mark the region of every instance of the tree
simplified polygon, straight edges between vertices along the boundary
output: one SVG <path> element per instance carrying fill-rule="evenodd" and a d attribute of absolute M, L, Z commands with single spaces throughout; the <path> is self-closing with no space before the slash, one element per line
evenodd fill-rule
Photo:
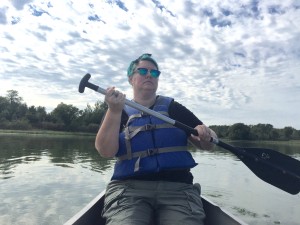
<path fill-rule="evenodd" d="M 75 121 L 79 114 L 79 109 L 76 107 L 72 105 L 68 105 L 63 103 L 60 103 L 51 113 L 56 122 L 60 122 L 64 124 L 68 130 L 69 128 L 70 130 L 71 123 Z"/>
<path fill-rule="evenodd" d="M 107 104 L 105 102 L 97 101 L 94 106 L 94 108 L 92 122 L 95 123 L 99 124 L 108 108 Z"/>
<path fill-rule="evenodd" d="M 88 104 L 86 108 L 81 112 L 81 119 L 85 125 L 94 124 L 99 124 L 107 109 L 107 104 L 100 101 L 97 101 L 93 107 Z"/>
<path fill-rule="evenodd" d="M 36 116 L 37 112 L 35 106 L 31 106 L 30 108 L 29 106 L 27 113 L 26 112 L 26 117 L 31 124 L 36 124 L 38 121 L 37 114 Z"/>
<path fill-rule="evenodd" d="M 208 127 L 212 128 L 211 129 L 215 131 L 219 138 L 223 138 L 227 137 L 228 133 L 229 126 L 225 125 L 213 125 Z"/>
<path fill-rule="evenodd" d="M 8 90 L 7 93 L 6 98 L 8 101 L 8 111 L 7 120 L 11 121 L 13 120 L 17 120 L 22 118 L 26 115 L 27 109 L 27 105 L 22 103 L 23 99 L 18 95 L 18 91 L 14 90 Z"/>
<path fill-rule="evenodd" d="M 3 121 L 8 120 L 9 116 L 9 103 L 8 99 L 0 96 L 0 121 Z"/>
<path fill-rule="evenodd" d="M 39 122 L 44 122 L 46 120 L 47 116 L 46 108 L 41 106 L 39 106 L 36 108 L 36 112 L 37 116 Z"/>
<path fill-rule="evenodd" d="M 45 107 L 37 106 L 39 107 L 31 106 L 30 106 L 27 111 L 26 113 L 26 117 L 31 124 L 37 125 L 45 121 L 47 116 L 47 111 L 46 113 Z"/>
<path fill-rule="evenodd" d="M 229 127 L 228 132 L 228 137 L 233 140 L 248 140 L 250 135 L 250 127 L 242 123 L 236 123 Z"/>
<path fill-rule="evenodd" d="M 274 129 L 274 127 L 271 133 L 272 140 L 277 140 L 281 137 L 280 136 L 278 129 Z"/>
<path fill-rule="evenodd" d="M 300 130 L 293 129 L 293 132 L 291 137 L 293 138 L 291 139 L 296 139 L 294 140 L 300 139 Z"/>
<path fill-rule="evenodd" d="M 284 126 L 283 131 L 284 138 L 289 140 L 290 138 L 291 140 L 291 137 L 294 131 L 294 128 L 290 127 L 285 127 Z"/>
<path fill-rule="evenodd" d="M 80 130 L 90 132 L 97 132 L 98 128 L 99 130 L 99 125 L 107 109 L 107 104 L 100 101 L 97 101 L 94 106 L 92 106 L 88 104 L 86 108 L 84 110 L 80 111 L 80 115 L 78 119 L 78 124 L 80 124 Z"/>
<path fill-rule="evenodd" d="M 23 101 L 22 96 L 21 98 L 18 94 L 18 91 L 14 90 L 8 90 L 7 93 L 6 97 L 8 100 L 10 104 L 19 104 Z"/>
<path fill-rule="evenodd" d="M 272 132 L 273 130 L 273 126 L 270 124 L 256 124 L 258 125 L 253 125 L 250 130 L 252 139 L 267 140 L 273 139 L 276 134 Z"/>

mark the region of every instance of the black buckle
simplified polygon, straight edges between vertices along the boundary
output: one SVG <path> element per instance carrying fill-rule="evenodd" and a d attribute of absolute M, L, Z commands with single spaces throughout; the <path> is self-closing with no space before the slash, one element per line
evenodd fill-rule
<path fill-rule="evenodd" d="M 148 149 L 147 152 L 148 156 L 154 156 L 152 155 L 158 154 L 158 148 L 153 148 L 155 149 Z"/>
<path fill-rule="evenodd" d="M 149 114 L 145 112 L 141 112 L 141 116 L 143 117 L 144 116 L 148 116 Z"/>
<path fill-rule="evenodd" d="M 156 128 L 156 125 L 154 124 L 146 124 L 145 126 L 145 130 L 152 130 Z"/>

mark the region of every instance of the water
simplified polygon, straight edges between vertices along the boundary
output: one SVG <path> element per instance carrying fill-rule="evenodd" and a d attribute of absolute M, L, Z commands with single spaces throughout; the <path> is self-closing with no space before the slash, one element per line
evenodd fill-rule
<path fill-rule="evenodd" d="M 94 137 L 82 136 L 62 136 L 54 135 L 50 136 L 42 135 L 7 135 L 1 134 L 0 139 L 0 224 L 28 224 L 32 225 L 55 224 L 63 224 L 105 188 L 111 177 L 114 160 L 107 160 L 100 157 L 94 148 Z M 192 170 L 196 181 L 202 185 L 202 194 L 225 209 L 249 224 L 261 224 L 265 225 L 278 224 L 293 225 L 300 224 L 300 194 L 291 195 L 262 181 L 253 174 L 245 165 L 229 152 L 217 148 L 215 152 L 196 151 L 192 153 L 199 165 Z M 262 143 L 232 143 L 232 145 L 265 147 L 276 149 L 295 158 L 300 159 L 300 152 L 299 145 L 295 145 L 272 143 L 262 145 Z"/>

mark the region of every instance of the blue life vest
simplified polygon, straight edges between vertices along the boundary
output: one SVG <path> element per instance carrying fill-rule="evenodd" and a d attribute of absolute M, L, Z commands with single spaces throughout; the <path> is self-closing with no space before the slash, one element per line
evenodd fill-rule
<path fill-rule="evenodd" d="M 187 149 L 187 142 L 188 136 L 184 131 L 169 124 L 153 116 L 141 112 L 129 106 L 125 106 L 124 110 L 125 110 L 129 117 L 128 121 L 124 130 L 119 136 L 119 149 L 116 155 L 117 159 L 112 180 L 118 179 L 129 178 L 133 176 L 152 173 L 156 173 L 164 170 L 181 169 L 191 168 L 197 165 L 194 160 L 191 154 Z M 153 110 L 165 115 L 168 116 L 168 108 L 173 99 L 167 97 L 159 96 L 156 100 Z"/>

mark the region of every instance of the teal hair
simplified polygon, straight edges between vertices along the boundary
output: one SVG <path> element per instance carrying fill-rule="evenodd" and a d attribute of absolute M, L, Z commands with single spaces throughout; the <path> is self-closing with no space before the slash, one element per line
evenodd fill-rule
<path fill-rule="evenodd" d="M 157 62 L 152 58 L 151 57 L 152 54 L 146 53 L 144 54 L 143 54 L 138 58 L 130 63 L 130 64 L 127 70 L 127 75 L 128 77 L 132 76 L 134 71 L 136 68 L 136 66 L 139 62 L 144 60 L 152 62 L 157 68 L 159 70 Z"/>

